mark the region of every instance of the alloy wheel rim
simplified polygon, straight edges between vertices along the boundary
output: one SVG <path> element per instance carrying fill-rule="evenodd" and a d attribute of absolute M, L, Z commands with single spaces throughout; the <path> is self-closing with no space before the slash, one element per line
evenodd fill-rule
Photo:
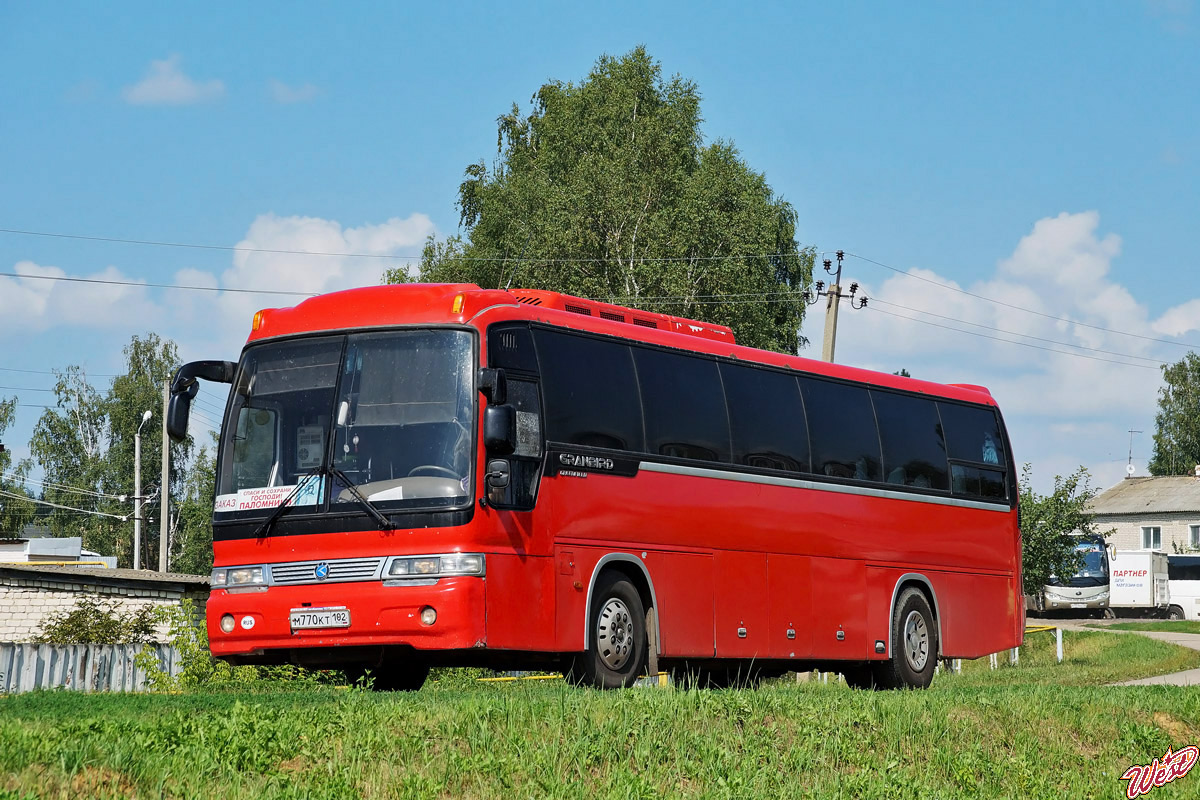
<path fill-rule="evenodd" d="M 634 642 L 632 616 L 627 605 L 618 598 L 610 598 L 604 605 L 600 612 L 597 629 L 597 651 L 601 659 L 609 669 L 619 670 L 626 665 L 632 655 Z"/>
<path fill-rule="evenodd" d="M 909 613 L 906 617 L 903 630 L 904 648 L 906 657 L 911 667 L 918 672 L 922 671 L 928 663 L 929 655 L 929 632 L 922 614 L 914 610 Z"/>

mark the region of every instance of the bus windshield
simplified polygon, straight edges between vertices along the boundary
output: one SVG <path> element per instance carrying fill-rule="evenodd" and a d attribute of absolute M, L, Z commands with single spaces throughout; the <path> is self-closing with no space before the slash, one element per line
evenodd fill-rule
<path fill-rule="evenodd" d="M 397 330 L 262 343 L 248 348 L 239 365 L 218 460 L 216 514 L 242 517 L 265 516 L 286 500 L 300 511 L 350 511 L 359 507 L 354 489 L 380 510 L 457 506 L 469 501 L 473 424 L 472 335 L 454 330 Z"/>
<path fill-rule="evenodd" d="M 1075 587 L 1089 587 L 1106 585 L 1109 581 L 1108 559 L 1103 542 L 1089 541 L 1081 541 L 1075 547 L 1075 551 L 1081 556 L 1081 564 L 1079 569 L 1065 584 L 1057 579 L 1051 579 L 1051 585 L 1065 585 Z"/>

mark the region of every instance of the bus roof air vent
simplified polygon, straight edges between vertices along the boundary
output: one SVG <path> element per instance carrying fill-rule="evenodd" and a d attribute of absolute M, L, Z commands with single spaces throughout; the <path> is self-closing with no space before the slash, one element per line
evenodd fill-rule
<path fill-rule="evenodd" d="M 735 340 L 732 330 L 725 326 L 644 310 L 636 310 L 632 308 L 544 290 L 513 289 L 508 291 L 519 304 L 559 310 L 608 321 L 635 325 L 640 327 L 673 332 L 733 344 Z"/>

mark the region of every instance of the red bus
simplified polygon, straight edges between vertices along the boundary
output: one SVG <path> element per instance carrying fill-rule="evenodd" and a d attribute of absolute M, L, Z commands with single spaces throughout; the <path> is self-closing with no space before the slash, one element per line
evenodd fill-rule
<path fill-rule="evenodd" d="M 348 290 L 257 313 L 240 362 L 204 361 L 185 364 L 174 377 L 168 427 L 181 438 L 198 378 L 231 383 L 217 456 L 213 570 L 207 622 L 212 654 L 236 663 L 287 663 L 372 671 L 378 688 L 419 689 L 432 665 L 481 665 L 496 668 L 562 668 L 579 682 L 605 687 L 628 686 L 650 667 L 720 686 L 731 680 L 812 668 L 842 672 L 854 685 L 927 686 L 939 657 L 974 658 L 1015 646 L 1022 641 L 1024 617 L 1014 461 L 999 409 L 983 387 L 942 385 L 738 346 L 724 327 L 546 292 L 485 290 L 473 285 L 399 285 Z"/>

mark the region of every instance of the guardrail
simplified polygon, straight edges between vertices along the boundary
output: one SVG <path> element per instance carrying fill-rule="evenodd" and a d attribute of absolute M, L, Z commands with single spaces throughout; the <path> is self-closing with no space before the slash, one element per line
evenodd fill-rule
<path fill-rule="evenodd" d="M 160 669 L 176 676 L 181 670 L 180 655 L 174 646 L 163 644 L 81 645 L 55 645 L 19 643 L 0 643 L 0 693 L 19 693 L 42 689 L 61 689 L 90 692 L 102 691 L 127 692 L 146 690 L 146 672 L 136 664 L 136 656 L 148 647 L 157 657 Z"/>

